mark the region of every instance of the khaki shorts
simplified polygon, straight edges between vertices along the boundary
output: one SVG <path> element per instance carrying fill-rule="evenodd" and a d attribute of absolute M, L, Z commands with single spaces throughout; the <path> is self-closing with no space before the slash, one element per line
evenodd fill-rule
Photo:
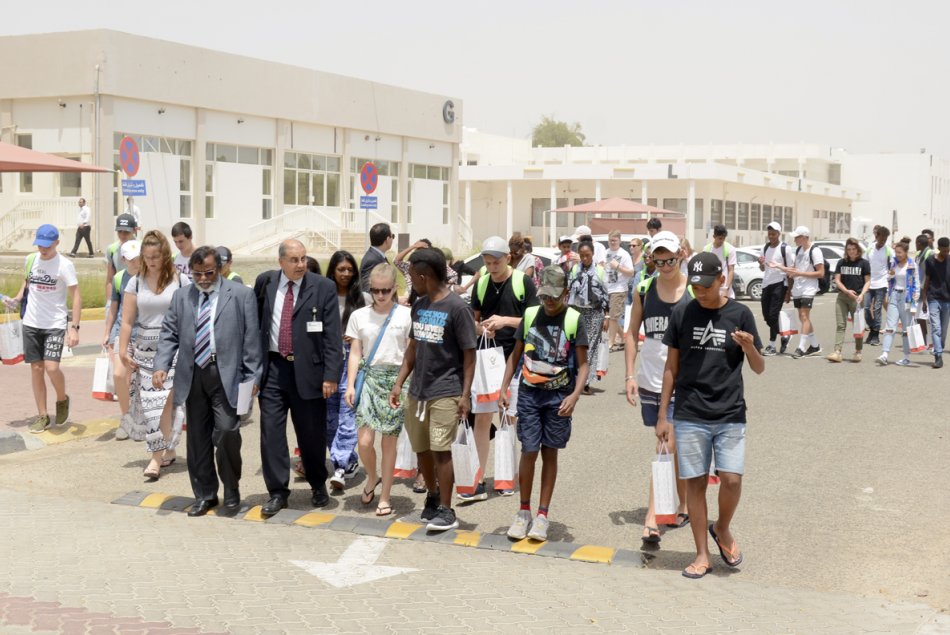
<path fill-rule="evenodd" d="M 620 319 L 624 314 L 626 298 L 626 292 L 609 293 L 609 319 Z"/>
<path fill-rule="evenodd" d="M 406 405 L 405 427 L 407 431 L 413 451 L 419 453 L 428 451 L 443 452 L 451 452 L 451 444 L 455 441 L 459 420 L 457 412 L 460 397 L 443 397 L 424 402 L 420 402 L 409 396 Z"/>

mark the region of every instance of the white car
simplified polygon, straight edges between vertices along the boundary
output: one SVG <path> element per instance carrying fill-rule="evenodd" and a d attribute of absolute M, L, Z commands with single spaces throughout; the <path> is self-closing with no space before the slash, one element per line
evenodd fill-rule
<path fill-rule="evenodd" d="M 743 284 L 739 285 L 734 284 L 737 296 L 746 296 L 757 301 L 761 300 L 763 272 L 759 269 L 759 252 L 750 248 L 736 248 L 736 258 L 735 275 L 737 279 L 741 278 Z"/>

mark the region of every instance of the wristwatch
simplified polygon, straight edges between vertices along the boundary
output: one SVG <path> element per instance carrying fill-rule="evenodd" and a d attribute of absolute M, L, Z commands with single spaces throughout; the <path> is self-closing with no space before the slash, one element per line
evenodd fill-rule
<path fill-rule="evenodd" d="M 71 327 L 78 331 L 79 329 L 80 331 L 80 326 L 77 324 L 72 324 Z"/>

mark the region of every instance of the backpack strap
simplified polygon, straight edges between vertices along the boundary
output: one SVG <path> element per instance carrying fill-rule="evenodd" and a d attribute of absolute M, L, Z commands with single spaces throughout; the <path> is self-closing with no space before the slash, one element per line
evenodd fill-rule
<path fill-rule="evenodd" d="M 126 271 L 120 271 L 115 274 L 113 278 L 113 287 L 116 293 L 121 293 L 121 282 L 123 275 Z"/>
<path fill-rule="evenodd" d="M 523 315 L 524 335 L 526 336 L 531 327 L 540 307 L 536 305 L 526 309 L 524 316 Z"/>
<path fill-rule="evenodd" d="M 570 307 L 565 310 L 564 323 L 564 331 L 569 341 L 575 341 L 580 319 L 580 312 Z M 538 305 L 527 308 L 523 317 L 524 333 L 526 335 L 530 329 L 540 309 Z"/>
<path fill-rule="evenodd" d="M 118 250 L 120 246 L 119 240 L 108 246 L 106 252 L 109 257 L 113 256 Z"/>
<path fill-rule="evenodd" d="M 25 278 L 28 279 L 38 254 L 37 252 L 33 252 L 27 256 L 25 268 Z"/>
<path fill-rule="evenodd" d="M 525 275 L 523 271 L 516 269 L 512 271 L 512 290 L 519 302 L 526 298 L 525 285 Z M 484 267 L 479 278 L 476 289 L 476 294 L 481 304 L 484 300 L 490 276 Z"/>

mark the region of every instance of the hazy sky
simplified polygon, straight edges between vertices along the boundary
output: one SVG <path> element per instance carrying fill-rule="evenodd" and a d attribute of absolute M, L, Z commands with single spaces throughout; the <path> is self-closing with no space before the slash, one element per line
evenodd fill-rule
<path fill-rule="evenodd" d="M 543 113 L 581 123 L 591 144 L 812 142 L 844 147 L 854 152 L 917 151 L 923 146 L 950 159 L 950 36 L 950 1 L 877 1 L 646 1 L 482 0 L 478 2 L 272 1 L 163 0 L 159 3 L 24 1 L 5 12 L 0 32 L 7 34 L 109 28 L 460 97 L 465 103 L 464 124 L 487 132 L 525 137 Z"/>

